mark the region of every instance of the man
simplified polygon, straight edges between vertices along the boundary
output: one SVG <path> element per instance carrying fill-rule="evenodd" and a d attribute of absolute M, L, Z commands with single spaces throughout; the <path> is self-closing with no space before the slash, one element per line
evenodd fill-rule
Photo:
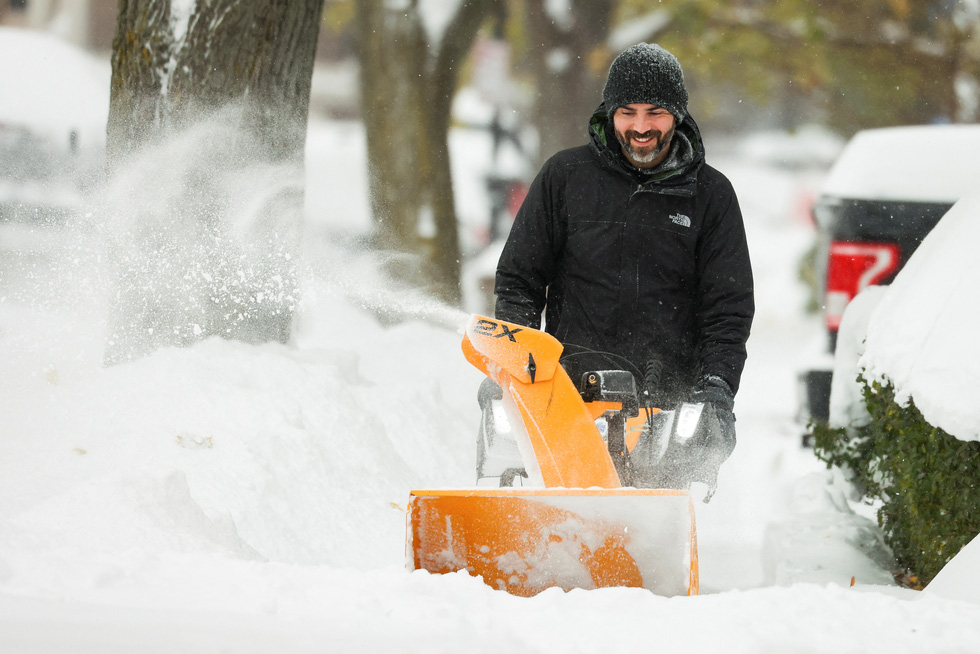
<path fill-rule="evenodd" d="M 746 355 L 745 346 L 754 312 L 752 275 L 742 219 L 735 192 L 726 177 L 705 163 L 700 131 L 687 111 L 688 95 L 677 58 L 658 45 L 641 43 L 622 52 L 611 65 L 601 104 L 589 122 L 590 144 L 557 153 L 546 162 L 531 186 L 510 233 L 496 271 L 496 318 L 539 329 L 544 311 L 545 329 L 565 345 L 562 364 L 577 385 L 584 371 L 616 368 L 633 371 L 649 405 L 672 410 L 683 402 L 706 403 L 717 417 L 713 434 L 699 441 L 699 462 L 678 458 L 670 481 L 652 482 L 684 484 L 678 476 L 714 485 L 718 467 L 735 446 L 733 405 Z"/>

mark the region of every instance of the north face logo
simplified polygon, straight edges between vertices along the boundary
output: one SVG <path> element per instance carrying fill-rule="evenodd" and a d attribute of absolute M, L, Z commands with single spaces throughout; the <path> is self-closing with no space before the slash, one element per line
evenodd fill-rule
<path fill-rule="evenodd" d="M 688 216 L 681 214 L 673 214 L 669 216 L 672 223 L 685 227 L 691 227 L 691 220 Z"/>

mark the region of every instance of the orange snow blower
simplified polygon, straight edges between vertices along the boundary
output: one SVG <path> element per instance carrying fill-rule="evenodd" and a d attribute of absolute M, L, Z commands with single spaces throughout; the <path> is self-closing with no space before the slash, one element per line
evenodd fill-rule
<path fill-rule="evenodd" d="M 518 487 L 411 491 L 408 511 L 407 568 L 445 574 L 464 570 L 483 579 L 489 586 L 521 596 L 530 596 L 551 587 L 588 589 L 615 586 L 641 587 L 665 596 L 698 594 L 698 563 L 693 503 L 687 490 L 624 488 L 630 451 L 637 439 L 630 437 L 627 418 L 636 413 L 636 393 L 623 392 L 614 370 L 586 374 L 581 392 L 558 363 L 563 345 L 545 332 L 479 316 L 472 316 L 461 345 L 466 359 L 502 387 L 500 421 L 509 423 L 526 472 L 526 485 Z M 605 439 L 597 422 L 601 416 L 608 426 Z"/>

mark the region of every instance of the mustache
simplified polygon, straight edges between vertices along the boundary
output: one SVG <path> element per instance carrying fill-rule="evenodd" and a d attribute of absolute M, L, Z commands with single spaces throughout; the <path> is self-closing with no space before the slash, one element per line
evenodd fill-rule
<path fill-rule="evenodd" d="M 635 138 L 640 139 L 651 138 L 651 137 L 655 138 L 658 142 L 663 140 L 664 134 L 659 130 L 651 130 L 641 133 L 634 130 L 626 130 L 625 135 L 627 140 Z"/>
<path fill-rule="evenodd" d="M 655 128 L 642 132 L 631 129 L 621 132 L 616 130 L 615 135 L 627 157 L 635 163 L 645 164 L 650 163 L 663 154 L 669 147 L 675 131 L 673 127 L 664 132 Z M 650 138 L 651 140 L 644 144 L 638 144 L 633 141 L 634 138 L 643 139 Z"/>

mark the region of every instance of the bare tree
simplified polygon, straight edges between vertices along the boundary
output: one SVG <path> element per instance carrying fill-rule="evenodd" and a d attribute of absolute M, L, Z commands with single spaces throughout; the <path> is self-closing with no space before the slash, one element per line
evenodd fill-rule
<path fill-rule="evenodd" d="M 254 342 L 289 340 L 292 311 L 296 301 L 295 254 L 302 208 L 302 168 L 313 61 L 324 0 L 199 0 L 192 4 L 158 0 L 120 0 L 112 57 L 112 83 L 107 138 L 109 165 L 118 192 L 110 192 L 104 221 L 112 249 L 116 281 L 106 359 L 109 363 L 135 357 L 162 345 L 184 345 L 214 334 Z"/>
<path fill-rule="evenodd" d="M 429 33 L 418 0 L 395 3 L 378 0 L 362 0 L 357 7 L 362 106 L 367 142 L 369 176 L 376 245 L 392 253 L 392 273 L 405 280 L 428 289 L 436 296 L 453 305 L 460 303 L 460 248 L 447 138 L 452 104 L 461 68 L 481 25 L 503 0 L 459 0 L 449 22 L 439 34 Z"/>

